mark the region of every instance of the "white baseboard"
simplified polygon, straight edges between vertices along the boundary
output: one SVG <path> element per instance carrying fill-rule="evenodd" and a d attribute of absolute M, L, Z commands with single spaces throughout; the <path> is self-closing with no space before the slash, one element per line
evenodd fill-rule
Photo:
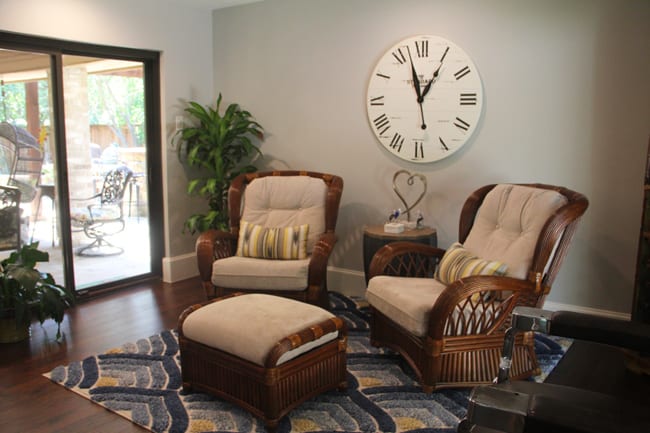
<path fill-rule="evenodd" d="M 328 267 L 327 284 L 329 291 L 333 291 L 341 293 L 349 297 L 354 297 L 363 298 L 365 295 L 366 286 L 365 281 L 365 275 L 363 272 L 342 268 L 332 267 Z"/>
<path fill-rule="evenodd" d="M 163 277 L 162 275 L 163 282 L 173 283 L 194 277 L 199 275 L 196 260 L 196 254 L 194 252 L 173 257 L 164 257 L 162 263 Z"/>

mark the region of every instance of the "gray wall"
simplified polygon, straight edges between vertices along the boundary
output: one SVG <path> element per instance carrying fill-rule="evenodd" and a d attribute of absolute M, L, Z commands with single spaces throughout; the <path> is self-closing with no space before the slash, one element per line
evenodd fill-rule
<path fill-rule="evenodd" d="M 306 169 L 336 173 L 344 177 L 345 185 L 338 227 L 340 238 L 331 263 L 330 283 L 339 281 L 336 274 L 360 277 L 362 268 L 362 225 L 381 223 L 389 210 L 400 206 L 391 184 L 393 173 L 401 168 L 426 174 L 429 190 L 421 206 L 427 224 L 438 229 L 439 245 L 446 247 L 456 239 L 458 215 L 464 199 L 480 185 L 501 182 L 540 182 L 562 185 L 584 193 L 591 203 L 548 301 L 555 306 L 575 306 L 630 313 L 646 151 L 650 129 L 650 1 L 560 0 L 466 0 L 268 0 L 258 3 L 214 11 L 214 90 L 251 111 L 266 129 L 264 167 Z M 482 122 L 472 139 L 458 152 L 443 161 L 422 165 L 404 162 L 386 153 L 375 139 L 366 118 L 365 95 L 368 78 L 379 56 L 397 41 L 416 34 L 436 34 L 454 41 L 473 57 L 484 82 L 485 101 Z"/>
<path fill-rule="evenodd" d="M 592 202 L 549 299 L 554 303 L 623 312 L 630 310 L 641 204 L 644 164 L 650 124 L 650 1 L 644 0 L 439 0 L 269 0 L 210 13 L 179 1 L 163 0 L 56 0 L 1 0 L 0 5 L 0 29 L 79 41 L 162 51 L 163 142 L 166 237 L 164 254 L 170 262 L 182 256 L 193 270 L 193 237 L 180 233 L 183 220 L 203 204 L 185 196 L 187 175 L 168 146 L 176 115 L 181 114 L 184 101 L 210 102 L 222 91 L 226 102 L 239 101 L 267 128 L 264 166 L 301 168 L 339 173 L 346 182 L 338 228 L 340 239 L 333 256 L 330 280 L 333 289 L 348 289 L 347 281 L 362 291 L 361 237 L 363 224 L 381 223 L 387 211 L 400 205 L 390 186 L 393 173 L 401 168 L 426 174 L 430 190 L 421 206 L 428 224 L 438 229 L 440 246 L 446 247 L 456 239 L 457 220 L 464 198 L 478 186 L 495 182 L 544 182 L 564 185 L 585 193 Z M 365 89 L 370 72 L 383 51 L 404 37 L 425 33 L 442 35 L 462 46 L 473 58 L 484 80 L 485 110 L 481 125 L 468 145 L 448 159 L 423 166 L 399 161 L 383 150 L 372 135 L 365 114 Z"/>

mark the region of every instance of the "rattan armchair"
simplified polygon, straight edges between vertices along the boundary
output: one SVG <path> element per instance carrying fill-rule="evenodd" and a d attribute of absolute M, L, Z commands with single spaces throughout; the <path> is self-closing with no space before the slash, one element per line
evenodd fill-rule
<path fill-rule="evenodd" d="M 407 242 L 395 242 L 381 248 L 374 256 L 369 269 L 370 279 L 366 295 L 371 308 L 371 344 L 393 349 L 402 355 L 415 372 L 425 393 L 447 387 L 468 387 L 491 382 L 497 375 L 505 333 L 515 305 L 541 306 L 557 274 L 580 218 L 588 207 L 588 200 L 583 195 L 565 188 L 538 184 L 520 185 L 488 185 L 477 190 L 466 200 L 460 216 L 459 240 L 467 250 L 479 258 L 506 263 L 508 268 L 505 275 L 473 275 L 443 284 L 433 275 L 447 251 L 438 248 Z M 520 379 L 539 373 L 532 332 L 519 334 L 515 343 L 511 376 Z"/>
<path fill-rule="evenodd" d="M 327 290 L 327 264 L 337 239 L 335 231 L 343 185 L 343 179 L 337 175 L 305 171 L 284 170 L 242 174 L 233 180 L 228 193 L 230 231 L 210 230 L 202 233 L 196 241 L 197 261 L 201 280 L 208 298 L 217 297 L 236 292 L 248 292 L 267 293 L 291 298 L 328 308 L 329 304 Z M 290 227 L 308 223 L 307 257 L 299 260 L 274 260 L 266 258 L 254 258 L 237 255 L 241 227 L 244 221 L 268 227 Z"/>

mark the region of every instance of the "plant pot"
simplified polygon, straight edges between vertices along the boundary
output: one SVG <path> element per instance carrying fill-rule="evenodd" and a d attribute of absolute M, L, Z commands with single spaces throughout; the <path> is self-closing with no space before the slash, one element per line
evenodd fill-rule
<path fill-rule="evenodd" d="M 25 340 L 30 337 L 30 328 L 29 324 L 17 325 L 15 318 L 10 317 L 6 318 L 0 318 L 0 343 L 11 343 Z"/>

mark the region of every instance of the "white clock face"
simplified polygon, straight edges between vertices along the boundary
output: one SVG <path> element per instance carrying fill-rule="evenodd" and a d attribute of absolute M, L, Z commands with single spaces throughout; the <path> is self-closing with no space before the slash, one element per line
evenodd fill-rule
<path fill-rule="evenodd" d="M 451 155 L 467 142 L 477 127 L 482 111 L 483 91 L 477 68 L 469 57 L 459 46 L 439 36 L 422 35 L 405 39 L 391 48 L 381 57 L 370 78 L 367 95 L 367 112 L 371 128 L 382 145 L 393 154 L 405 160 L 420 163 L 436 161 Z"/>

